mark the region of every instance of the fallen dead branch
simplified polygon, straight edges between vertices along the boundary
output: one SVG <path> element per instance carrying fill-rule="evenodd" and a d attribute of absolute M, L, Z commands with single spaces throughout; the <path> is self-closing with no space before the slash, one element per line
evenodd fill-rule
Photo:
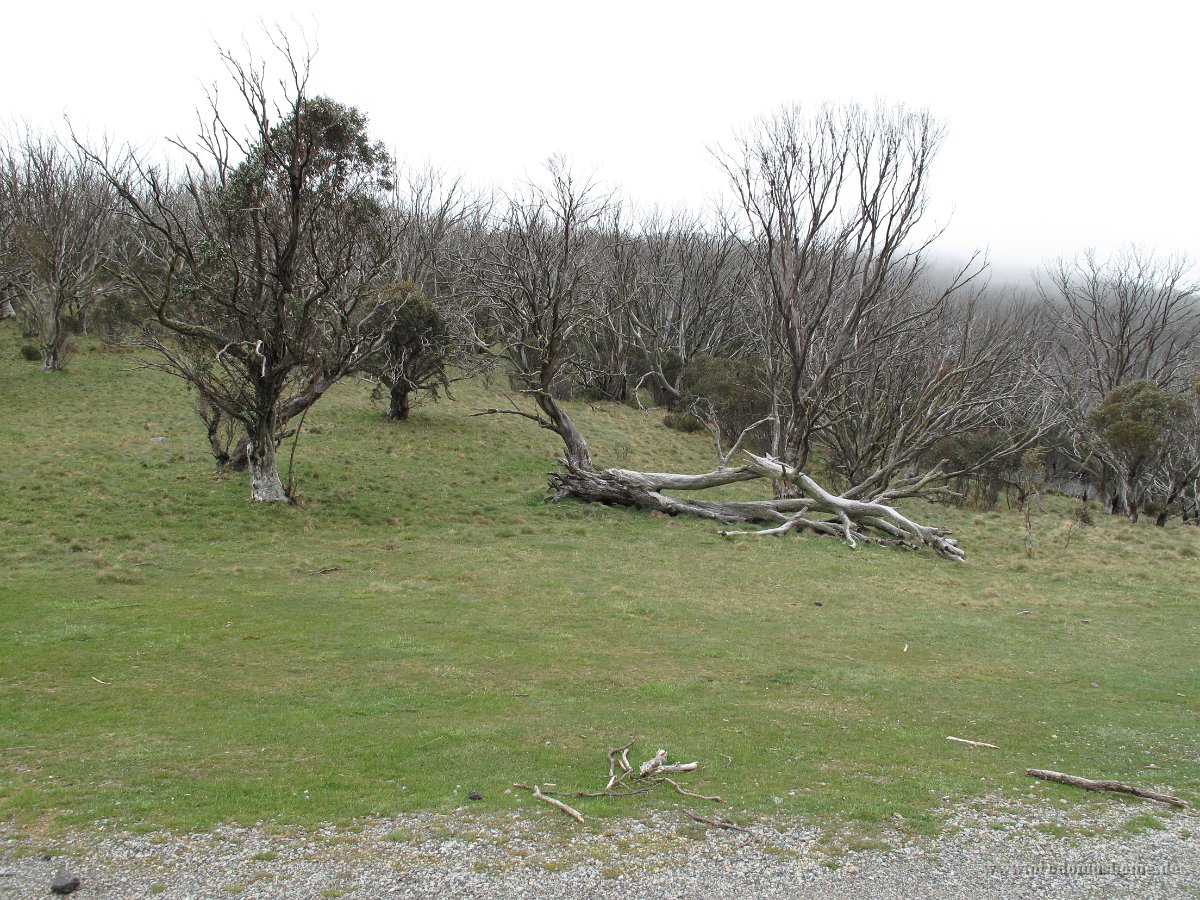
<path fill-rule="evenodd" d="M 750 830 L 737 825 L 731 822 L 726 822 L 697 815 L 687 810 L 683 810 L 684 814 L 693 820 L 702 823 L 721 829 L 735 831 L 748 834 L 754 834 Z"/>
<path fill-rule="evenodd" d="M 684 788 L 677 782 L 672 779 L 664 777 L 654 779 L 656 783 L 668 783 L 681 795 L 714 802 L 723 802 L 721 796 L 709 796 L 690 791 Z"/>
<path fill-rule="evenodd" d="M 969 740 L 947 735 L 947 740 L 963 744 L 974 747 L 980 747 L 994 749 L 1000 749 L 999 746 L 991 743 Z"/>
<path fill-rule="evenodd" d="M 609 748 L 606 755 L 609 763 L 609 780 L 606 786 L 606 790 L 610 790 L 625 777 L 632 773 L 632 769 L 627 757 L 628 752 L 634 742 L 632 739 L 628 744 L 621 747 Z M 616 775 L 616 770 L 619 765 L 622 771 L 621 775 Z"/>
<path fill-rule="evenodd" d="M 1158 801 L 1179 807 L 1188 807 L 1187 802 L 1177 797 L 1146 790 L 1120 782 L 1109 780 L 1094 780 L 1049 770 L 1027 769 L 1026 774 L 1032 777 L 1076 786 L 1090 791 L 1103 792 L 1107 791 L 1125 793 L 1144 798 Z"/>
<path fill-rule="evenodd" d="M 575 809 L 559 800 L 543 793 L 538 785 L 529 786 L 524 784 L 514 784 L 514 787 L 531 791 L 534 798 L 542 801 L 564 812 L 583 825 L 585 821 L 584 817 Z"/>
<path fill-rule="evenodd" d="M 650 793 L 658 784 L 668 784 L 682 796 L 713 802 L 724 802 L 720 796 L 709 796 L 689 790 L 667 775 L 696 771 L 700 763 L 669 763 L 666 749 L 659 750 L 635 770 L 627 757 L 634 740 L 623 746 L 608 748 L 605 755 L 608 765 L 608 782 L 602 791 L 568 791 L 542 790 L 542 785 L 513 784 L 515 788 L 530 791 L 535 798 L 556 807 L 581 823 L 586 821 L 578 811 L 554 798 L 558 796 L 587 798 L 602 797 L 620 798 Z M 736 827 L 703 820 L 717 827 Z M 555 786 L 547 782 L 546 788 Z"/>

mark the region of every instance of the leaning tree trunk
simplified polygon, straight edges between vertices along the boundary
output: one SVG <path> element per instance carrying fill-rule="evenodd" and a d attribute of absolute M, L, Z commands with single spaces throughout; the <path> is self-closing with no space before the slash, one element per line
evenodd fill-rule
<path fill-rule="evenodd" d="M 591 470 L 592 464 L 589 447 L 585 437 L 568 414 L 559 405 L 547 390 L 535 394 L 538 405 L 550 420 L 550 428 L 561 437 L 564 443 L 565 459 L 568 469 L 576 469 Z"/>
<path fill-rule="evenodd" d="M 277 463 L 275 437 L 277 425 L 274 415 L 269 415 L 260 418 L 255 424 L 247 446 L 247 458 L 251 478 L 252 500 L 264 502 L 291 501 L 281 482 Z"/>
<path fill-rule="evenodd" d="M 860 541 L 890 545 L 927 546 L 944 558 L 962 562 L 965 553 L 947 531 L 913 521 L 885 503 L 841 497 L 828 492 L 802 472 L 775 459 L 746 453 L 747 463 L 740 467 L 724 467 L 703 475 L 639 472 L 621 469 L 595 470 L 569 466 L 549 477 L 555 499 L 571 497 L 586 501 L 648 509 L 675 515 L 692 515 L 727 523 L 763 523 L 772 527 L 748 531 L 722 531 L 723 535 L 780 535 L 792 530 L 806 530 L 843 539 L 855 548 Z M 766 500 L 734 501 L 710 501 L 678 498 L 665 491 L 695 491 L 756 479 L 768 479 L 786 484 L 790 495 Z"/>

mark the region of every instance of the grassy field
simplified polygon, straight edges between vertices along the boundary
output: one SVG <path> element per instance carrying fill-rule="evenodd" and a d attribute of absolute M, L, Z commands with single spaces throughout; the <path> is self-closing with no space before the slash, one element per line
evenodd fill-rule
<path fill-rule="evenodd" d="M 296 460 L 299 506 L 251 506 L 245 476 L 214 476 L 202 429 L 181 383 L 136 366 L 136 357 L 85 348 L 65 375 L 47 375 L 18 358 L 15 328 L 6 323 L 0 334 L 0 811 L 15 829 L 64 827 L 101 818 L 123 827 L 201 828 L 223 821 L 299 824 L 465 806 L 468 790 L 483 792 L 473 812 L 513 811 L 512 781 L 598 789 L 607 777 L 604 748 L 636 738 L 638 760 L 664 746 L 675 759 L 701 762 L 691 786 L 726 797 L 722 813 L 740 819 L 784 813 L 830 828 L 936 830 L 941 806 L 995 793 L 1073 803 L 1136 802 L 1028 780 L 1026 766 L 1166 786 L 1193 801 L 1199 798 L 1200 529 L 1099 520 L 1068 535 L 1070 506 L 1051 503 L 1035 516 L 1035 558 L 1025 559 L 1020 514 L 920 506 L 919 516 L 954 527 L 969 555 L 963 566 L 923 553 L 848 547 L 819 537 L 725 541 L 711 524 L 594 506 L 543 503 L 544 478 L 557 451 L 553 436 L 513 417 L 467 417 L 496 397 L 483 385 L 465 385 L 453 401 L 419 408 L 407 424 L 387 423 L 363 383 L 343 384 L 310 413 Z M 663 429 L 660 414 L 607 404 L 574 408 L 601 464 L 702 471 L 712 466 L 708 440 Z M 601 817 L 679 804 L 667 793 L 638 799 L 578 801 L 584 813 Z M 1000 744 L 1000 751 L 974 750 L 946 742 L 947 734 Z"/>

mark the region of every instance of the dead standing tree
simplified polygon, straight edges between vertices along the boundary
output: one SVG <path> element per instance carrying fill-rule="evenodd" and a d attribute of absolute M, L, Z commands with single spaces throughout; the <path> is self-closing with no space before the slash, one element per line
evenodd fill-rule
<path fill-rule="evenodd" d="M 719 468 L 704 475 L 637 472 L 572 464 L 550 478 L 556 495 L 706 517 L 727 523 L 754 522 L 771 525 L 762 531 L 733 533 L 775 534 L 804 529 L 839 536 L 854 545 L 863 540 L 929 546 L 946 558 L 961 560 L 964 552 L 945 532 L 910 520 L 885 503 L 890 482 L 886 478 L 858 496 L 839 496 L 824 489 L 803 472 L 834 385 L 863 332 L 864 321 L 916 287 L 923 269 L 923 252 L 933 238 L 918 237 L 915 231 L 924 214 L 928 169 L 942 133 L 928 114 L 827 107 L 811 120 L 788 108 L 742 139 L 738 153 L 719 157 L 737 191 L 749 227 L 745 239 L 771 299 L 765 310 L 782 330 L 786 355 L 780 413 L 782 418 L 781 459 L 747 454 L 743 466 L 728 465 L 745 432 L 729 450 L 719 450 Z M 761 478 L 770 479 L 783 488 L 772 499 L 734 502 L 675 498 L 666 491 L 693 491 Z"/>
<path fill-rule="evenodd" d="M 591 469 L 591 458 L 587 440 L 555 396 L 575 332 L 595 316 L 597 277 L 603 248 L 598 229 L 609 202 L 592 182 L 579 183 L 560 159 L 548 164 L 548 184 L 529 184 L 522 193 L 508 198 L 471 255 L 460 261 L 471 291 L 486 310 L 485 317 L 511 367 L 513 388 L 536 404 L 538 412 L 527 411 L 514 402 L 512 408 L 487 410 L 487 414 L 521 415 L 556 433 L 564 442 L 566 465 L 571 469 Z"/>
<path fill-rule="evenodd" d="M 221 53 L 248 125 L 243 131 L 229 123 L 214 91 L 210 96 L 211 117 L 194 145 L 176 142 L 190 162 L 178 178 L 129 154 L 115 164 L 92 154 L 120 195 L 137 234 L 119 268 L 123 282 L 149 306 L 156 328 L 146 338 L 161 354 L 161 368 L 192 383 L 210 412 L 236 420 L 245 430 L 253 500 L 288 501 L 275 455 L 287 419 L 306 409 L 329 387 L 377 348 L 388 320 L 378 284 L 386 275 L 396 247 L 395 228 L 383 209 L 392 187 L 390 159 L 380 144 L 368 140 L 365 116 L 354 109 L 308 92 L 310 54 L 296 54 L 283 36 L 273 42 L 284 67 L 280 100 L 275 101 L 263 64 L 245 64 L 226 50 Z"/>
<path fill-rule="evenodd" d="M 118 226 L 114 192 L 90 159 L 74 151 L 55 137 L 40 137 L 28 132 L 8 148 L 3 164 L 5 218 L 9 221 L 7 281 L 27 332 L 37 337 L 44 371 L 53 372 L 64 369 L 68 336 L 73 328 L 82 329 L 89 309 L 97 302 L 109 282 L 105 270 Z M 7 296 L 3 296 L 0 317 L 9 309 Z"/>

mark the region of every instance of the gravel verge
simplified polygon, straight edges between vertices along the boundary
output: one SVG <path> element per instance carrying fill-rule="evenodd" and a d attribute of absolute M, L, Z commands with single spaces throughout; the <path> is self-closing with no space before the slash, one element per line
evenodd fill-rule
<path fill-rule="evenodd" d="M 421 897 L 506 898 L 797 898 L 965 898 L 1200 897 L 1200 816 L 1191 811 L 1166 812 L 1151 804 L 1114 800 L 1111 806 L 1056 809 L 993 800 L 952 813 L 943 836 L 935 840 L 889 838 L 890 848 L 861 851 L 831 850 L 830 837 L 798 823 L 774 819 L 753 824 L 753 835 L 709 829 L 664 812 L 636 819 L 602 820 L 581 829 L 549 810 L 496 816 L 418 814 L 310 829 L 224 826 L 205 833 L 117 833 L 100 825 L 41 840 L 0 827 L 0 898 L 46 897 L 54 876 L 64 873 L 80 877 L 79 898 L 342 898 Z"/>

